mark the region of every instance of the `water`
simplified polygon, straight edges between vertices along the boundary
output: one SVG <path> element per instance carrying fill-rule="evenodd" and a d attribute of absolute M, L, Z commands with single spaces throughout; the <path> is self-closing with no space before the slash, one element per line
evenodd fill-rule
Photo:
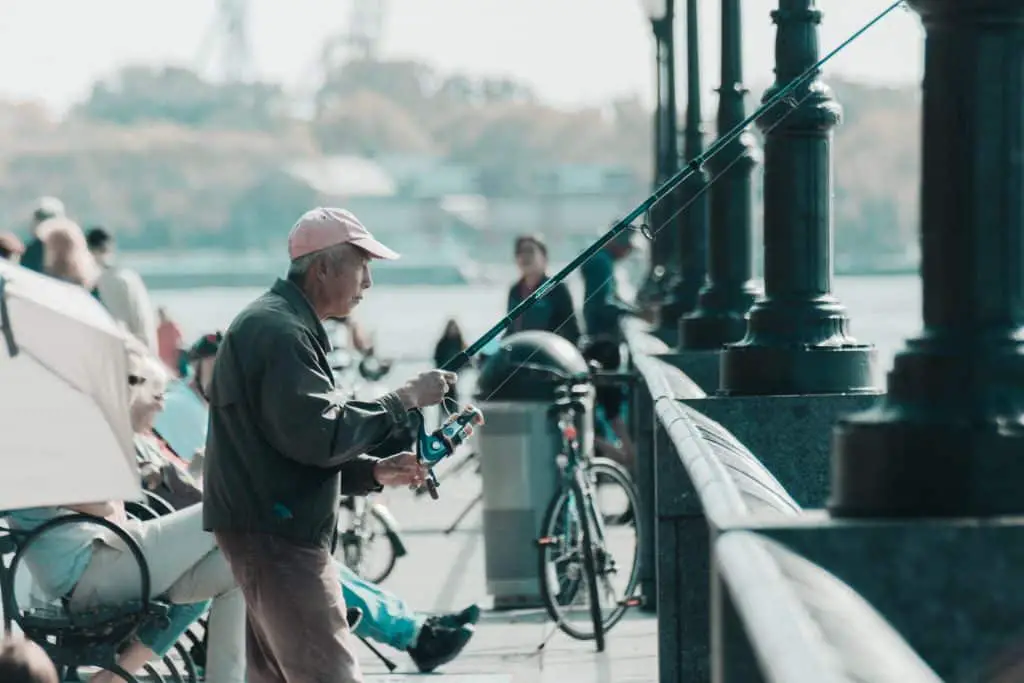
<path fill-rule="evenodd" d="M 448 318 L 457 319 L 469 343 L 487 330 L 504 314 L 508 287 L 493 285 L 435 286 L 400 287 L 378 286 L 371 289 L 354 316 L 373 333 L 379 356 L 401 359 L 392 374 L 398 380 L 430 363 L 434 346 Z M 907 337 L 917 334 L 921 325 L 920 307 L 921 299 L 919 278 L 911 276 L 880 276 L 876 277 L 840 277 L 836 279 L 835 293 L 848 310 L 853 334 L 858 340 L 875 344 L 879 352 L 878 378 L 880 382 L 891 365 L 892 358 Z M 205 333 L 226 327 L 234 315 L 263 290 L 247 288 L 174 290 L 152 292 L 154 303 L 165 306 L 178 321 L 187 340 L 195 339 Z M 579 304 L 580 296 L 579 278 L 571 278 L 570 283 Z"/>

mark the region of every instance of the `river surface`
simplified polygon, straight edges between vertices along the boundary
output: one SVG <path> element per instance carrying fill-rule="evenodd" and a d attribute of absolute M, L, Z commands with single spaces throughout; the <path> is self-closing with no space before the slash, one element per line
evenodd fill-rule
<path fill-rule="evenodd" d="M 356 317 L 373 332 L 379 356 L 403 359 L 392 374 L 399 381 L 406 373 L 425 367 L 447 319 L 456 318 L 470 343 L 503 316 L 507 290 L 504 286 L 477 285 L 473 286 L 404 286 L 400 287 L 378 286 L 371 289 L 357 311 Z M 835 293 L 849 311 L 852 334 L 860 341 L 874 344 L 879 351 L 878 377 L 881 382 L 891 365 L 892 359 L 907 337 L 917 334 L 921 326 L 919 278 L 912 276 L 870 276 L 836 278 Z M 212 330 L 224 328 L 238 311 L 263 290 L 253 288 L 152 291 L 155 304 L 165 306 L 178 321 L 188 341 Z M 580 290 L 578 278 L 574 277 L 569 280 L 579 306 Z"/>

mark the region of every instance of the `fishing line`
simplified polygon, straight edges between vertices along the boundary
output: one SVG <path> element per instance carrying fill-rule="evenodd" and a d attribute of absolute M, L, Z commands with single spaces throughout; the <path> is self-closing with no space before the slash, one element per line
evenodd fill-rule
<path fill-rule="evenodd" d="M 744 157 L 740 153 L 723 169 L 714 176 L 668 217 L 651 233 L 651 240 L 655 237 L 693 204 L 704 195 L 717 180 L 722 177 Z M 770 133 L 779 125 L 808 98 L 815 93 L 809 92 L 798 101 L 791 101 L 792 108 L 764 132 L 765 136 Z M 581 306 L 585 305 L 598 295 L 606 295 L 605 288 L 612 280 L 616 279 L 617 274 L 613 273 L 600 284 L 597 288 L 584 298 Z M 488 394 L 484 401 L 489 401 L 513 378 L 520 368 L 516 366 L 511 373 Z M 519 365 L 526 365 L 542 350 L 538 348 L 533 350 Z M 556 334 L 574 317 L 575 313 L 564 320 L 551 331 Z"/>
<path fill-rule="evenodd" d="M 653 232 L 646 223 L 638 227 L 633 225 L 635 220 L 652 209 L 679 186 L 701 171 L 707 162 L 721 152 L 778 104 L 785 103 L 791 106 L 764 133 L 765 137 L 797 110 L 815 92 L 811 89 L 798 100 L 792 97 L 791 93 L 819 74 L 825 64 L 896 9 L 904 5 L 905 0 L 899 0 L 889 6 L 775 94 L 737 125 L 710 145 L 706 151 L 687 163 L 686 167 L 675 174 L 625 217 L 616 222 L 611 229 L 553 276 L 548 279 L 501 320 L 472 344 L 445 364 L 445 370 L 456 362 L 465 362 L 477 354 L 539 300 L 586 262 L 609 242 L 626 230 L 636 230 L 651 240 L 708 191 L 712 185 L 743 158 L 739 154 L 721 171 L 711 178 L 680 207 L 662 222 Z M 614 273 L 583 300 L 583 306 L 599 294 L 606 295 L 605 288 L 618 275 Z M 519 372 L 516 366 L 483 400 L 488 401 Z M 541 349 L 535 349 L 520 365 L 529 362 Z M 556 334 L 573 316 L 569 316 L 555 328 Z"/>
<path fill-rule="evenodd" d="M 477 354 L 553 288 L 625 230 L 633 228 L 633 222 L 683 183 L 699 172 L 708 161 L 722 151 L 752 125 L 776 105 L 786 100 L 793 101 L 789 94 L 820 73 L 821 68 L 837 54 L 856 40 L 890 13 L 904 4 L 905 0 L 897 0 L 832 50 L 787 84 L 742 121 L 711 144 L 707 150 L 688 162 L 686 166 L 663 183 L 657 190 L 558 272 L 546 281 L 490 329 L 464 350 L 454 356 L 445 363 L 444 369 L 462 366 Z M 794 110 L 791 109 L 783 118 Z"/>

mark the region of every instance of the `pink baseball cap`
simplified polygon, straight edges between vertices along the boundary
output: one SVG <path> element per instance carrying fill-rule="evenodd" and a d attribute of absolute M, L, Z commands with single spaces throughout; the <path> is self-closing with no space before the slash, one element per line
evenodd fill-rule
<path fill-rule="evenodd" d="M 399 258 L 399 254 L 374 239 L 372 235 L 351 212 L 343 209 L 319 207 L 311 210 L 302 215 L 291 229 L 288 240 L 289 257 L 293 261 L 304 256 L 344 243 L 348 243 L 360 248 L 376 259 L 394 260 Z"/>

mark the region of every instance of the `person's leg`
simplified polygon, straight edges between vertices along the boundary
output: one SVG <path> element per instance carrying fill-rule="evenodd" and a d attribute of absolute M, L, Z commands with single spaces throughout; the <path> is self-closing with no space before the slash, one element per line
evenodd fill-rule
<path fill-rule="evenodd" d="M 474 633 L 473 626 L 479 618 L 479 609 L 475 604 L 457 613 L 430 616 L 414 611 L 398 596 L 358 576 L 342 563 L 335 561 L 346 605 L 362 609 L 363 615 L 355 630 L 356 634 L 408 652 L 421 672 L 428 672 L 456 658 Z"/>
<path fill-rule="evenodd" d="M 395 595 L 361 578 L 342 563 L 335 561 L 336 566 L 346 605 L 350 607 L 359 607 L 364 614 L 354 632 L 361 637 L 372 639 L 400 650 L 404 650 L 414 645 L 417 636 L 427 616 L 415 612 L 402 600 Z"/>
<path fill-rule="evenodd" d="M 216 549 L 214 535 L 205 532 L 202 527 L 202 505 L 194 505 L 165 516 L 143 521 L 131 520 L 123 529 L 136 541 L 146 561 L 150 576 L 150 589 L 153 596 L 162 595 L 187 572 Z M 95 549 L 92 561 L 74 589 L 71 604 L 72 608 L 121 602 L 139 598 L 139 568 L 134 556 L 120 540 L 110 534 Z M 213 596 L 207 596 L 196 601 L 208 599 Z"/>
<path fill-rule="evenodd" d="M 222 552 L 218 549 L 208 555 L 180 578 L 167 592 L 168 599 L 175 604 L 193 603 L 198 599 L 212 597 L 207 626 L 209 644 L 205 668 L 206 680 L 210 683 L 244 681 L 246 651 L 245 642 L 246 605 L 244 596 L 234 579 L 230 568 Z"/>
<path fill-rule="evenodd" d="M 244 678 L 244 601 L 224 558 L 217 549 L 214 537 L 202 530 L 201 507 L 197 505 L 163 517 L 129 525 L 125 528 L 138 543 L 150 569 L 152 595 L 164 595 L 175 604 L 190 604 L 213 600 L 208 627 L 212 646 L 207 665 L 207 680 L 211 683 L 241 683 Z M 138 597 L 138 567 L 133 555 L 117 540 L 96 547 L 92 560 L 73 592 L 71 604 L 73 610 L 97 604 L 113 604 Z"/>
<path fill-rule="evenodd" d="M 212 605 L 212 601 L 206 601 L 190 604 L 176 604 L 171 606 L 168 615 L 170 622 L 166 628 L 160 628 L 156 623 L 148 623 L 139 629 L 138 636 L 138 641 L 152 651 L 157 658 L 162 658 L 167 655 L 177 642 L 185 633 Z"/>
<path fill-rule="evenodd" d="M 138 673 L 147 662 L 161 659 L 167 655 L 181 636 L 209 607 L 209 601 L 186 605 L 175 605 L 170 608 L 168 615 L 170 622 L 169 627 L 161 628 L 152 623 L 147 623 L 140 628 L 137 639 L 128 646 L 117 658 L 117 664 L 130 673 Z M 102 671 L 90 678 L 90 683 L 116 683 L 121 680 L 111 672 Z"/>
<path fill-rule="evenodd" d="M 364 680 L 354 652 L 346 617 L 346 608 L 334 560 L 328 550 L 302 546 L 269 535 L 217 533 L 217 539 L 246 597 L 248 629 L 247 642 L 252 650 L 249 654 L 248 683 L 360 683 Z"/>

